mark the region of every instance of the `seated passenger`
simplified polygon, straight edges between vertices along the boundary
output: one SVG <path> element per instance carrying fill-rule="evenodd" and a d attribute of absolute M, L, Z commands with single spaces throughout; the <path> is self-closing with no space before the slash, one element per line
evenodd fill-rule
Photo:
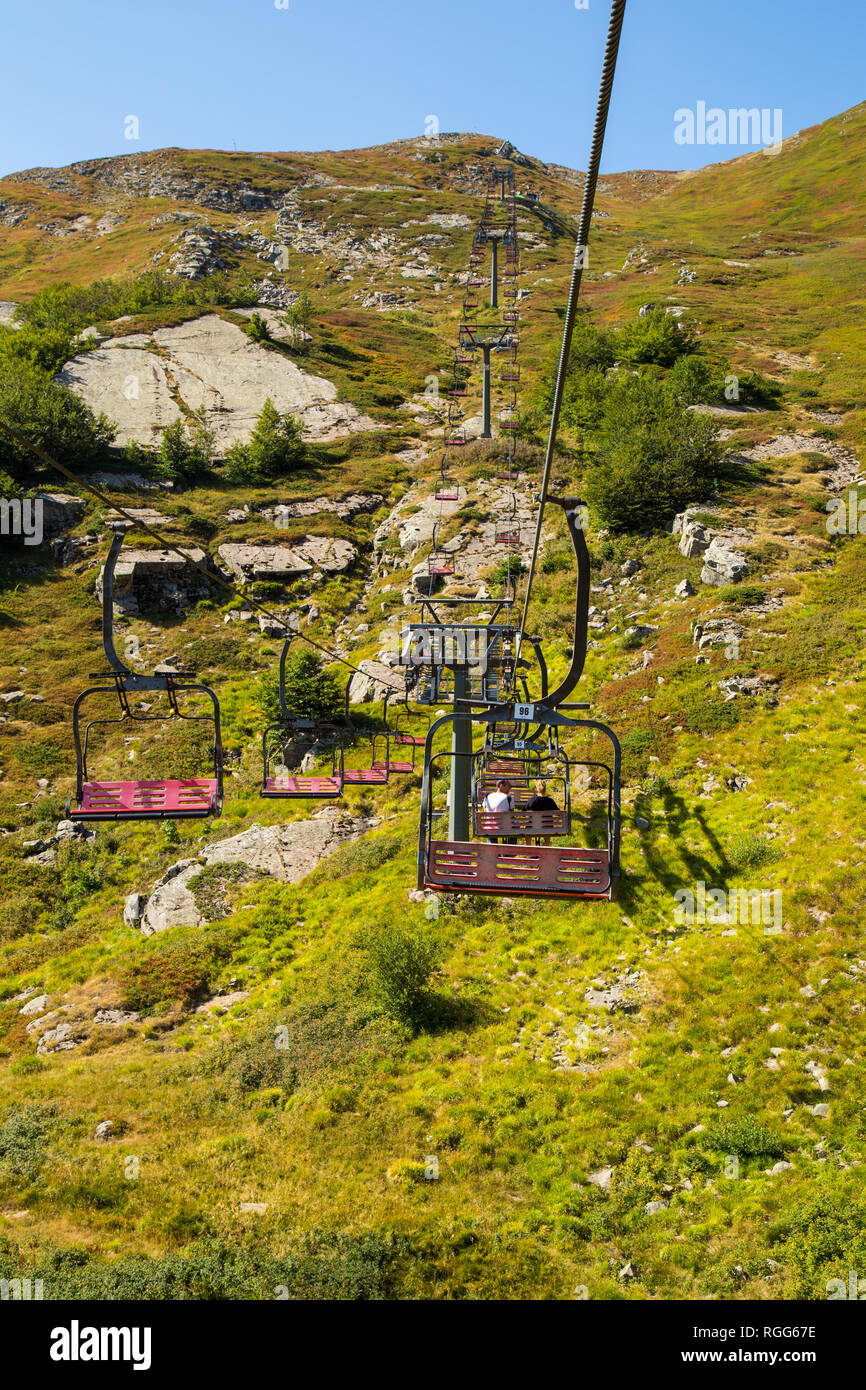
<path fill-rule="evenodd" d="M 483 802 L 483 810 L 499 816 L 510 814 L 514 808 L 514 801 L 511 795 L 511 783 L 506 779 L 500 779 L 497 783 L 497 790 L 486 795 Z M 487 836 L 487 843 L 499 843 L 498 836 Z"/>
<path fill-rule="evenodd" d="M 555 811 L 559 809 L 555 801 L 550 797 L 546 795 L 546 783 L 541 779 L 537 779 L 534 784 L 535 795 L 530 800 L 525 808 L 528 812 Z M 550 836 L 539 837 L 527 836 L 526 843 L 532 843 L 534 837 L 537 842 L 542 842 L 548 846 L 552 840 Z"/>

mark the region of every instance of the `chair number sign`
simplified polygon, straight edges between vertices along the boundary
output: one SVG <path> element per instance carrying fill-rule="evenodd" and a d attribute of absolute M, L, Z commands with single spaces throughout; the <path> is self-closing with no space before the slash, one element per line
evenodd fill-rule
<path fill-rule="evenodd" d="M 528 721 L 534 718 L 534 704 L 514 704 L 514 717 L 515 721 Z"/>

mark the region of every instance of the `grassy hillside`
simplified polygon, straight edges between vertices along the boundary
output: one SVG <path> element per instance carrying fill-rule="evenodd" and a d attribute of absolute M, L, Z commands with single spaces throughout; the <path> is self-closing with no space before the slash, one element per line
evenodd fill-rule
<path fill-rule="evenodd" d="M 707 360 L 776 383 L 777 395 L 715 417 L 739 461 L 720 474 L 708 521 L 746 535 L 747 581 L 713 589 L 661 528 L 619 535 L 592 527 L 594 629 L 581 696 L 620 734 L 624 752 L 623 883 L 616 904 L 439 898 L 437 914 L 412 898 L 420 776 L 345 794 L 343 809 L 375 816 L 376 826 L 293 886 L 209 867 L 196 888 L 210 923 L 145 937 L 122 921 L 124 900 L 219 838 L 312 815 L 317 804 L 260 800 L 260 679 L 277 663 L 279 643 L 229 617 L 239 601 L 201 603 L 182 620 L 151 614 L 130 622 L 147 666 L 179 653 L 220 691 L 230 761 L 225 812 L 218 824 L 100 825 L 91 844 L 61 843 L 54 864 L 36 862 L 32 842 L 51 836 L 72 788 L 71 701 L 102 662 L 94 587 L 108 508 L 90 498 L 73 536 L 101 535 L 74 563 L 60 564 L 43 549 L 0 549 L 0 692 L 25 692 L 0 711 L 0 1274 L 43 1276 L 46 1296 L 217 1297 L 460 1298 L 824 1298 L 827 1280 L 864 1267 L 863 867 L 866 537 L 828 535 L 825 510 L 840 457 L 866 443 L 862 294 L 866 105 L 788 140 L 778 156 L 750 155 L 691 174 L 636 172 L 606 177 L 600 189 L 585 296 L 594 324 L 622 328 L 645 303 L 683 307 Z M 229 523 L 231 509 L 374 490 L 386 500 L 372 515 L 299 518 L 279 541 L 320 533 L 352 539 L 360 555 L 348 574 L 265 597 L 283 610 L 316 603 L 309 635 L 357 660 L 376 656 L 418 559 L 387 543 L 388 572 L 374 560 L 373 535 L 400 501 L 414 507 L 438 478 L 436 427 L 403 409 L 448 362 L 464 291 L 460 282 L 497 141 L 470 135 L 337 153 L 249 154 L 167 150 L 0 180 L 0 298 L 25 304 L 44 287 L 141 274 L 188 224 L 159 218 L 191 212 L 217 233 L 224 266 L 191 303 L 156 303 L 108 328 L 126 334 L 213 311 L 242 324 L 228 291 L 266 277 L 312 299 L 311 347 L 295 359 L 376 420 L 377 431 L 313 446 L 303 468 L 275 486 L 232 486 L 219 470 L 188 489 L 147 495 L 182 544 L 265 539 L 261 518 Z M 522 455 L 533 481 L 573 247 L 522 208 Z M 567 668 L 573 581 L 562 524 L 553 518 L 531 609 L 555 681 Z M 679 921 L 675 893 L 697 885 L 781 894 L 779 922 Z M 468 495 L 450 530 L 477 527 L 490 513 L 491 453 L 472 449 L 459 473 Z M 438 959 L 428 994 L 407 1011 L 386 990 L 405 943 Z M 77 1046 L 40 1056 L 22 1008 L 28 990 L 73 1023 Z M 257 258 L 253 235 L 274 239 L 283 198 L 319 249 L 291 248 L 285 271 Z M 536 162 L 517 178 L 565 217 L 579 213 L 576 180 Z M 104 746 L 110 772 L 176 751 L 159 736 Z M 563 437 L 558 486 L 583 489 L 588 442 L 572 424 Z M 694 629 L 723 618 L 737 643 L 698 646 Z M 399 294 L 405 306 L 389 313 L 362 306 L 370 292 Z M 105 1008 L 140 1016 L 111 1025 L 94 1019 Z"/>

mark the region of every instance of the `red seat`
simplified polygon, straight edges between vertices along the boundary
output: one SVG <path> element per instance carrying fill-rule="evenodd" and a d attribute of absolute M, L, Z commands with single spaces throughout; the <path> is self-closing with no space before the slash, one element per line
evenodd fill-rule
<path fill-rule="evenodd" d="M 305 777 L 278 775 L 268 777 L 261 793 L 264 797 L 320 797 L 339 796 L 342 790 L 340 779 L 333 777 Z"/>
<path fill-rule="evenodd" d="M 218 785 L 215 777 L 158 781 L 102 782 L 86 783 L 83 788 L 81 806 L 70 811 L 70 819 L 136 819 L 207 816 L 217 811 Z"/>
<path fill-rule="evenodd" d="M 388 771 L 386 765 L 379 763 L 371 769 L 347 769 L 344 773 L 344 783 L 355 784 L 385 784 L 388 779 Z"/>
<path fill-rule="evenodd" d="M 530 835 L 537 836 L 566 834 L 570 831 L 569 819 L 564 809 L 531 811 L 518 805 L 511 812 L 503 813 L 492 812 L 476 806 L 473 812 L 473 827 L 476 834 L 505 836 Z"/>
<path fill-rule="evenodd" d="M 460 891 L 518 896 L 609 899 L 613 894 L 608 851 L 599 849 L 522 846 L 463 842 L 431 841 L 424 877 L 425 886 Z"/>

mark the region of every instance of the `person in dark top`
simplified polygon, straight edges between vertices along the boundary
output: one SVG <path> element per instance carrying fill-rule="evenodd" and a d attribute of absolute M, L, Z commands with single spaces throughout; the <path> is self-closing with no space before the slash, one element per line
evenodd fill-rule
<path fill-rule="evenodd" d="M 534 783 L 535 794 L 527 804 L 525 809 L 530 812 L 543 811 L 555 811 L 559 809 L 555 801 L 546 794 L 546 783 L 540 779 Z M 550 845 L 551 836 L 534 837 L 540 843 Z M 526 836 L 526 843 L 532 843 L 533 836 Z"/>

